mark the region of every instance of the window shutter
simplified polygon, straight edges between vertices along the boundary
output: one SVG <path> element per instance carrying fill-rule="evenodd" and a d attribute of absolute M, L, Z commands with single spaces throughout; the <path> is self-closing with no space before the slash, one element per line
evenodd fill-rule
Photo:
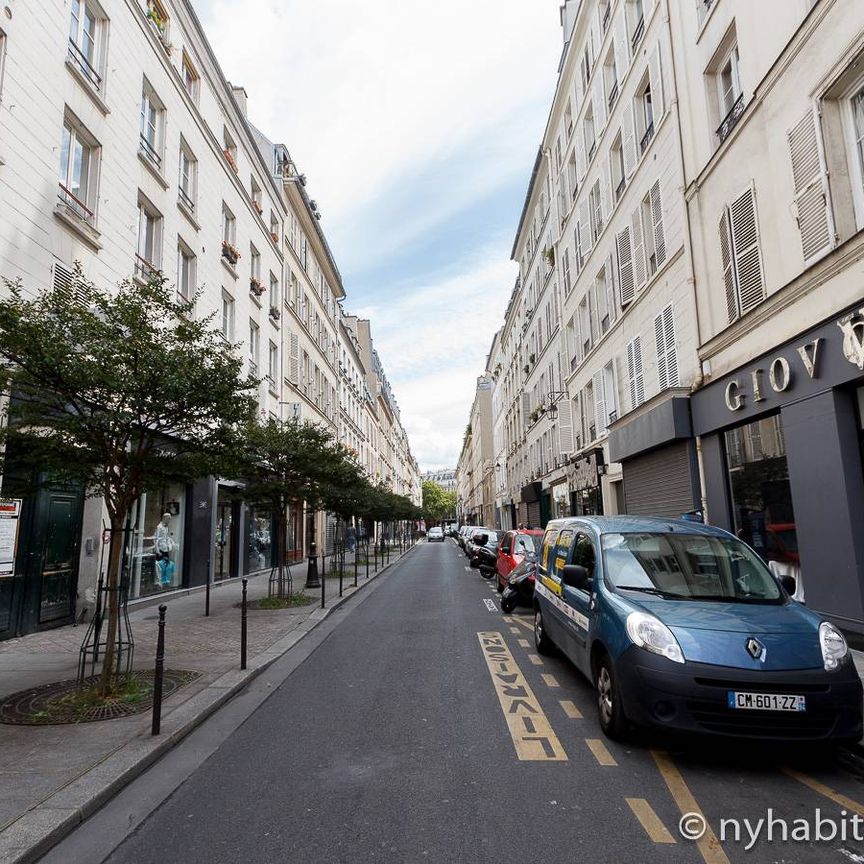
<path fill-rule="evenodd" d="M 587 170 L 587 163 L 583 140 L 582 140 L 581 127 L 575 134 L 576 140 L 575 151 L 577 171 L 579 182 L 583 180 Z"/>
<path fill-rule="evenodd" d="M 562 454 L 568 454 L 574 452 L 574 440 L 573 417 L 572 403 L 569 398 L 564 397 L 558 404 L 558 436 L 559 452 Z"/>
<path fill-rule="evenodd" d="M 625 76 L 629 65 L 629 41 L 627 37 L 625 14 L 627 4 L 621 4 L 615 17 L 613 25 L 616 72 L 619 87 Z"/>
<path fill-rule="evenodd" d="M 295 334 L 291 332 L 290 337 L 289 377 L 289 382 L 295 386 L 299 386 L 299 337 Z"/>
<path fill-rule="evenodd" d="M 644 375 L 641 342 L 641 336 L 636 336 L 627 346 L 627 352 L 628 374 L 631 404 L 631 409 L 634 409 L 644 402 L 645 398 L 644 389 Z"/>
<path fill-rule="evenodd" d="M 637 206 L 633 213 L 631 221 L 633 240 L 633 253 L 635 286 L 636 290 L 640 289 L 644 284 L 646 280 L 646 266 L 644 252 L 644 244 L 642 232 L 641 217 L 641 207 Z"/>
<path fill-rule="evenodd" d="M 818 111 L 814 105 L 787 134 L 790 149 L 794 187 L 796 217 L 800 233 L 805 265 L 828 252 L 834 246 L 834 230 L 826 165 L 820 132 Z"/>
<path fill-rule="evenodd" d="M 611 193 L 611 185 L 610 166 L 607 158 L 603 163 L 600 172 L 600 199 L 604 225 L 610 217 L 613 207 Z"/>
<path fill-rule="evenodd" d="M 603 370 L 601 369 L 594 374 L 592 379 L 593 387 L 596 430 L 596 435 L 599 436 L 606 432 L 606 408 Z"/>
<path fill-rule="evenodd" d="M 612 253 L 607 258 L 605 266 L 605 278 L 607 298 L 606 302 L 611 324 L 617 320 L 618 309 L 617 296 L 615 282 L 615 270 Z"/>
<path fill-rule="evenodd" d="M 529 414 L 530 415 L 533 409 L 531 402 L 531 393 L 523 390 L 520 394 L 524 427 L 528 427 L 531 423 Z"/>
<path fill-rule="evenodd" d="M 623 308 L 634 299 L 635 293 L 630 227 L 626 226 L 616 236 L 616 243 L 618 263 L 618 279 L 620 291 L 620 301 Z"/>
<path fill-rule="evenodd" d="M 721 217 L 718 230 L 720 242 L 721 258 L 728 319 L 729 323 L 733 322 L 738 316 L 738 305 L 733 268 L 733 261 L 729 223 L 728 209 L 724 207 Z"/>
<path fill-rule="evenodd" d="M 592 95 L 594 126 L 595 140 L 599 141 L 605 122 L 605 101 L 603 89 L 603 76 L 599 73 L 603 70 L 598 70 L 592 83 Z"/>
<path fill-rule="evenodd" d="M 583 256 L 587 256 L 592 247 L 592 241 L 590 225 L 590 208 L 589 199 L 587 198 L 580 203 L 580 217 L 579 215 L 581 244 Z"/>
<path fill-rule="evenodd" d="M 650 199 L 654 236 L 657 265 L 658 270 L 666 260 L 666 249 L 663 222 L 663 217 L 662 204 L 660 192 L 660 182 L 658 178 L 652 186 L 650 190 Z"/>
<path fill-rule="evenodd" d="M 745 314 L 761 302 L 764 298 L 764 285 L 754 191 L 752 187 L 732 203 L 729 209 L 734 269 L 741 314 Z"/>
<path fill-rule="evenodd" d="M 589 294 L 588 299 L 590 324 L 591 332 L 592 344 L 596 344 L 600 337 L 599 318 L 599 310 L 597 296 L 596 278 L 591 284 L 589 288 Z"/>
<path fill-rule="evenodd" d="M 654 124 L 656 130 L 664 111 L 664 99 L 662 75 L 662 67 L 660 53 L 660 45 L 659 42 L 656 46 L 649 59 L 649 71 L 651 86 L 652 104 L 654 115 Z"/>
<path fill-rule="evenodd" d="M 673 306 L 671 304 L 662 312 L 664 338 L 665 342 L 666 358 L 668 377 L 668 387 L 679 387 L 679 376 L 677 360 L 677 351 L 675 338 Z"/>
<path fill-rule="evenodd" d="M 635 132 L 635 126 L 633 108 L 632 104 L 628 103 L 625 107 L 622 119 L 622 139 L 623 157 L 625 173 L 627 177 L 631 176 L 637 162 Z"/>

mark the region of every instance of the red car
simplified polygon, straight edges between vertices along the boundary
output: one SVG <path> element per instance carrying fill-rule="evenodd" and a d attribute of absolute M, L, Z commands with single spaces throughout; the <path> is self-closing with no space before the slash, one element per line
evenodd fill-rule
<path fill-rule="evenodd" d="M 534 554 L 539 551 L 540 543 L 545 531 L 530 529 L 512 530 L 502 535 L 499 545 L 496 566 L 498 592 L 503 592 L 507 585 L 510 573 L 523 559 L 526 554 Z"/>

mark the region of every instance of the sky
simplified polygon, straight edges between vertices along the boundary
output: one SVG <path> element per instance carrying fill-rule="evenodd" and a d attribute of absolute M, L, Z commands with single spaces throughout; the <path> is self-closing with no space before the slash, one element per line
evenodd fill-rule
<path fill-rule="evenodd" d="M 228 80 L 247 89 L 249 119 L 270 138 L 285 144 L 308 181 L 307 191 L 316 202 L 347 293 L 345 310 L 371 319 L 373 339 L 398 402 L 413 453 L 423 470 L 456 466 L 476 384 L 518 272 L 509 255 L 554 90 L 562 46 L 558 0 L 243 0 L 192 0 Z"/>

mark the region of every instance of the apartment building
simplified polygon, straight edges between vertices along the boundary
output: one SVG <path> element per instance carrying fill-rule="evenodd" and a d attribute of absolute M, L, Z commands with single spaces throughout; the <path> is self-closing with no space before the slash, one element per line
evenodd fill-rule
<path fill-rule="evenodd" d="M 733 0 L 685 4 L 671 24 L 682 117 L 687 205 L 694 252 L 703 385 L 692 397 L 692 423 L 701 445 L 707 519 L 738 534 L 759 551 L 774 571 L 796 577 L 797 595 L 847 628 L 864 631 L 864 472 L 864 264 L 864 6 L 841 0 L 750 3 Z"/>
<path fill-rule="evenodd" d="M 460 524 L 472 524 L 495 527 L 494 501 L 494 462 L 492 408 L 492 380 L 487 374 L 478 378 L 471 410 L 456 471 L 457 514 Z"/>
<path fill-rule="evenodd" d="M 456 487 L 456 473 L 455 469 L 439 469 L 424 472 L 421 476 L 421 481 L 431 481 L 441 486 L 444 491 L 455 491 Z"/>

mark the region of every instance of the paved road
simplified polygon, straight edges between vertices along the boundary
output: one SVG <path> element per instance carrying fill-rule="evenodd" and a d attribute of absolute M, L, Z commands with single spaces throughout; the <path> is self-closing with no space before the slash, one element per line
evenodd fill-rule
<path fill-rule="evenodd" d="M 570 864 L 574 862 L 782 862 L 864 861 L 864 842 L 854 842 L 852 815 L 864 811 L 864 787 L 844 761 L 829 753 L 810 754 L 708 743 L 687 746 L 640 739 L 623 747 L 604 740 L 596 721 L 592 690 L 563 658 L 539 658 L 534 652 L 528 609 L 512 617 L 501 616 L 495 591 L 465 564 L 461 551 L 451 541 L 418 547 L 371 592 L 208 759 L 109 856 L 111 864 L 214 864 L 308 862 L 463 862 Z M 846 812 L 847 840 L 779 842 L 783 827 L 774 821 L 774 842 L 766 842 L 767 824 L 753 848 L 744 822 L 739 843 L 729 822 L 726 843 L 716 843 L 721 819 L 767 819 L 771 807 L 775 819 L 807 819 L 809 836 L 814 836 L 817 807 L 823 820 Z M 683 813 L 702 809 L 711 828 L 698 844 L 683 838 L 677 829 Z M 504 663 L 511 689 L 496 692 L 490 667 Z"/>

